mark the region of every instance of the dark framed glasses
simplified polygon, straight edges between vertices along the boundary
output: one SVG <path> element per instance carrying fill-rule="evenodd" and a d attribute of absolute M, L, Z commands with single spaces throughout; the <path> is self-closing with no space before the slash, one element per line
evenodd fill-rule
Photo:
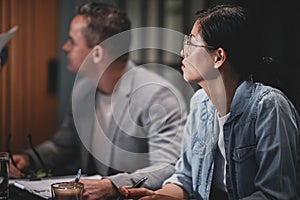
<path fill-rule="evenodd" d="M 192 41 L 195 40 L 193 35 L 191 34 L 189 35 L 185 35 L 184 37 L 183 44 L 183 48 L 181 52 L 181 56 L 184 58 L 188 57 L 192 52 L 195 49 L 193 48 L 199 47 L 211 49 L 211 50 L 216 49 L 214 46 L 206 45 L 202 45 L 196 44 Z"/>

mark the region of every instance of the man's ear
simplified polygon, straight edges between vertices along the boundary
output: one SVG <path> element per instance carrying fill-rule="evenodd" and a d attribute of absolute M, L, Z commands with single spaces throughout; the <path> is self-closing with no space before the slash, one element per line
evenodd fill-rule
<path fill-rule="evenodd" d="M 97 45 L 93 48 L 92 52 L 92 56 L 93 60 L 94 63 L 98 63 L 102 61 L 101 60 L 103 59 L 104 54 L 104 50 L 101 46 Z"/>
<path fill-rule="evenodd" d="M 214 57 L 214 67 L 217 69 L 219 69 L 225 61 L 227 59 L 227 55 L 224 49 L 222 48 L 217 48 L 219 49 L 215 50 Z"/>

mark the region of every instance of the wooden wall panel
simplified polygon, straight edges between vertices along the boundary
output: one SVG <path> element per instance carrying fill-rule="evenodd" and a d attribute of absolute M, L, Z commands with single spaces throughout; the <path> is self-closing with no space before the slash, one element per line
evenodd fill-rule
<path fill-rule="evenodd" d="M 48 62 L 53 59 L 56 59 L 58 54 L 58 0 L 53 0 L 49 1 L 43 0 L 1 0 L 1 18 L 1 23 L 5 24 L 5 28 L 1 27 L 1 31 L 6 31 L 17 24 L 18 30 L 9 43 L 9 63 L 1 73 L 0 77 L 1 111 L 0 127 L 1 133 L 1 150 L 4 150 L 5 136 L 9 130 L 13 134 L 12 143 L 12 149 L 16 152 L 28 147 L 27 136 L 30 132 L 32 134 L 34 143 L 37 144 L 51 137 L 56 128 L 57 116 L 57 96 L 54 94 L 49 94 L 47 90 L 48 76 Z"/>
<path fill-rule="evenodd" d="M 5 143 L 6 135 L 9 125 L 10 120 L 9 119 L 9 112 L 10 102 L 8 101 L 9 97 L 9 75 L 10 71 L 8 67 L 10 67 L 10 57 L 8 61 L 5 65 L 5 68 L 1 69 L 0 74 L 0 110 L 0 117 L 1 115 L 0 122 L 0 129 L 1 133 L 0 142 L 0 150 L 4 150 L 5 148 Z M 0 20 L 1 18 L 0 31 L 2 32 L 7 31 L 10 24 L 9 12 L 10 2 L 8 1 L 0 0 L 0 13 L 1 15 Z M 9 53 L 11 52 L 10 50 Z"/>

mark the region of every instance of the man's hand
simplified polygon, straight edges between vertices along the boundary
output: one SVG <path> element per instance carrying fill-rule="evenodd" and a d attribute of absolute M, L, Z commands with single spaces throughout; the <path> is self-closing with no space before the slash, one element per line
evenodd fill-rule
<path fill-rule="evenodd" d="M 21 170 L 28 168 L 29 168 L 30 164 L 30 159 L 28 155 L 24 154 L 17 154 L 12 156 L 15 162 L 16 166 L 13 165 L 12 161 L 10 161 L 10 172 L 9 174 L 10 178 L 21 178 L 25 176 L 25 175 Z"/>
<path fill-rule="evenodd" d="M 117 190 L 115 187 L 109 179 L 102 179 L 100 180 L 86 179 L 83 178 L 79 180 L 84 184 L 84 194 L 83 192 L 84 199 L 88 200 L 95 199 L 109 199 L 113 197 L 117 197 L 118 193 L 117 194 Z"/>

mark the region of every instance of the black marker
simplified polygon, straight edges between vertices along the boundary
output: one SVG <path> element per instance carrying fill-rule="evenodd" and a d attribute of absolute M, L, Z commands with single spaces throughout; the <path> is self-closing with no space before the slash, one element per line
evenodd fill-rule
<path fill-rule="evenodd" d="M 145 182 L 148 178 L 149 177 L 144 177 L 142 178 L 135 183 L 135 184 L 130 187 L 132 188 L 140 188 Z"/>
<path fill-rule="evenodd" d="M 128 189 L 135 188 L 140 188 L 145 182 L 148 178 L 149 177 L 144 177 L 139 180 Z M 125 198 L 125 197 L 121 195 L 116 199 L 119 200 L 124 200 Z"/>

